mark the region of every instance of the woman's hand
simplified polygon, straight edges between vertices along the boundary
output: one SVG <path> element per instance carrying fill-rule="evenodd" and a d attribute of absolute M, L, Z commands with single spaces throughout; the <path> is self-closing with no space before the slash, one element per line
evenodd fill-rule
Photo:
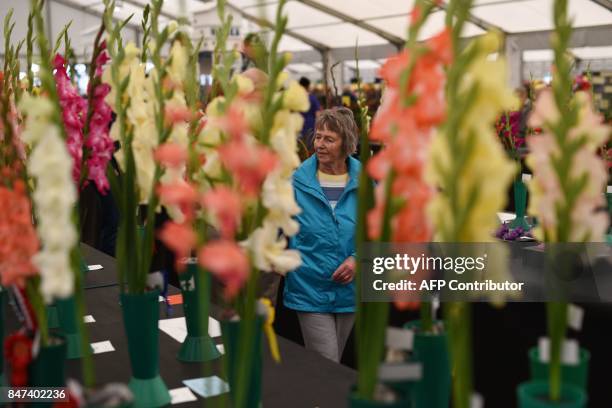
<path fill-rule="evenodd" d="M 343 284 L 347 284 L 351 282 L 354 278 L 355 274 L 355 261 L 354 257 L 350 256 L 338 267 L 332 275 L 332 280 L 338 283 Z"/>

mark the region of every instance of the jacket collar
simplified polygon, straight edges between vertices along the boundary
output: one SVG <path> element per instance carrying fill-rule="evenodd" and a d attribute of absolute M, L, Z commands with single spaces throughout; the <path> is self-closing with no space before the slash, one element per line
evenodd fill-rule
<path fill-rule="evenodd" d="M 318 159 L 314 153 L 312 156 L 303 162 L 293 175 L 296 186 L 300 187 L 303 190 L 315 190 L 323 197 L 323 192 L 318 181 L 317 175 L 318 163 Z M 357 188 L 359 180 L 359 175 L 362 167 L 360 162 L 356 159 L 350 156 L 347 159 L 347 163 L 349 179 L 345 188 L 345 192 Z"/>

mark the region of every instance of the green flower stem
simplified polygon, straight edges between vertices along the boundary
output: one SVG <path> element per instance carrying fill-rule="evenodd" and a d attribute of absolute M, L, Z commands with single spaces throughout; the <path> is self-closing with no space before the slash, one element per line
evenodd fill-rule
<path fill-rule="evenodd" d="M 54 107 L 51 116 L 52 121 L 59 127 L 60 135 L 65 141 L 67 137 L 61 115 L 62 110 L 60 105 L 55 82 L 53 75 L 53 68 L 51 65 L 52 58 L 49 47 L 49 42 L 46 36 L 44 22 L 42 15 L 43 0 L 30 0 L 32 14 L 36 31 L 36 40 L 38 47 L 40 59 L 40 67 L 39 74 L 42 90 L 47 93 L 49 100 L 53 103 Z"/>
<path fill-rule="evenodd" d="M 38 329 L 40 336 L 41 348 L 49 344 L 49 334 L 47 320 L 46 308 L 40 292 L 40 276 L 36 276 L 26 280 L 26 290 L 27 296 L 31 304 L 37 319 Z"/>
<path fill-rule="evenodd" d="M 137 249 L 136 213 L 137 209 L 135 171 L 135 167 L 132 149 L 133 129 L 128 129 L 127 116 L 127 110 L 130 105 L 130 98 L 126 91 L 130 79 L 129 75 L 125 78 L 121 79 L 119 69 L 125 58 L 125 52 L 121 35 L 121 30 L 127 23 L 131 17 L 118 24 L 113 24 L 114 1 L 105 0 L 104 21 L 108 36 L 107 47 L 111 60 L 110 70 L 112 83 L 115 91 L 115 106 L 117 113 L 117 121 L 119 128 L 119 139 L 124 150 L 125 169 L 123 174 L 117 175 L 111 166 L 106 169 L 113 195 L 118 201 L 121 215 L 117 238 L 116 253 L 118 264 L 118 276 L 121 293 L 125 293 L 127 283 L 127 291 L 136 294 L 136 265 L 141 254 Z"/>
<path fill-rule="evenodd" d="M 477 87 L 473 86 L 466 91 L 461 91 L 461 81 L 467 67 L 473 60 L 477 51 L 474 46 L 461 50 L 460 37 L 464 24 L 467 19 L 472 0 L 451 0 L 446 13 L 446 24 L 450 29 L 455 60 L 447 72 L 447 105 L 453 107 L 448 113 L 444 134 L 448 139 L 449 147 L 453 154 L 447 171 L 443 171 L 442 194 L 446 196 L 451 206 L 452 223 L 438 232 L 443 242 L 462 242 L 464 230 L 475 200 L 478 196 L 478 187 L 473 188 L 469 193 L 467 202 L 460 200 L 459 191 L 456 181 L 461 175 L 474 144 L 474 135 L 470 134 L 463 138 L 458 132 L 477 91 Z M 453 362 L 453 400 L 455 408 L 469 408 L 472 390 L 471 316 L 471 305 L 460 302 L 450 302 L 444 305 L 446 328 L 448 334 L 450 354 Z M 434 163 L 439 169 L 443 168 L 440 163 Z"/>
<path fill-rule="evenodd" d="M 371 348 L 372 337 L 371 330 L 377 314 L 376 303 L 365 303 L 361 301 L 362 270 L 360 260 L 363 255 L 365 245 L 368 241 L 367 234 L 366 215 L 374 206 L 373 182 L 368 175 L 366 170 L 360 172 L 358 195 L 358 202 L 356 236 L 356 248 L 357 258 L 355 276 L 357 290 L 356 295 L 357 310 L 356 323 L 357 356 L 359 369 L 358 373 L 357 388 L 358 395 L 363 399 L 372 397 L 377 377 L 377 367 L 382 356 L 375 355 L 372 351 L 377 349 Z M 361 86 L 361 80 L 357 64 L 357 71 L 359 95 L 358 101 L 360 109 L 359 119 L 360 123 L 360 160 L 365 170 L 371 155 L 369 147 L 368 130 L 369 121 L 368 112 Z M 358 59 L 356 55 L 355 59 L 358 65 Z M 380 312 L 385 315 L 384 311 Z M 370 316 L 374 315 L 374 319 Z"/>
<path fill-rule="evenodd" d="M 469 408 L 470 404 L 472 389 L 472 372 L 471 331 L 472 327 L 471 318 L 471 304 L 463 302 L 449 302 L 444 305 L 446 318 L 446 329 L 448 333 L 450 354 L 453 362 L 453 406 L 459 408 Z"/>
<path fill-rule="evenodd" d="M 358 310 L 356 323 L 358 363 L 359 367 L 357 393 L 360 398 L 367 399 L 373 399 L 377 378 L 378 368 L 384 356 L 385 337 L 390 305 L 386 302 L 362 303 L 358 297 Z M 401 73 L 400 84 L 401 99 L 405 106 L 409 106 L 416 101 L 416 96 L 406 94 L 407 86 L 416 63 L 423 50 L 418 43 L 418 33 L 432 11 L 434 7 L 433 3 L 422 0 L 418 0 L 414 8 L 420 10 L 419 18 L 410 27 L 406 43 L 406 48 L 411 56 L 408 67 Z M 360 176 L 357 231 L 356 235 L 358 260 L 363 255 L 364 245 L 367 240 L 366 214 L 372 208 L 374 203 L 372 180 L 367 176 L 367 171 L 363 170 Z M 381 235 L 378 242 L 382 243 L 389 242 L 392 237 L 391 221 L 396 209 L 391 196 L 392 187 L 396 174 L 391 169 L 384 181 L 384 204 L 382 228 Z M 367 123 L 367 109 L 362 99 L 360 103 L 361 133 L 361 149 L 360 157 L 364 170 L 370 157 Z M 356 264 L 356 281 L 359 293 L 361 286 L 361 274 L 359 262 Z"/>
<path fill-rule="evenodd" d="M 570 172 L 576 152 L 587 142 L 584 138 L 580 138 L 576 141 L 569 140 L 569 131 L 578 123 L 578 113 L 576 104 L 571 91 L 572 86 L 571 67 L 566 55 L 571 37 L 572 29 L 567 10 L 568 4 L 567 0 L 555 0 L 553 4 L 554 35 L 552 41 L 556 71 L 552 86 L 555 103 L 559 112 L 559 119 L 557 123 L 551 123 L 547 124 L 553 132 L 557 143 L 561 151 L 559 155 L 553 156 L 551 160 L 556 172 L 564 200 L 559 201 L 556 208 L 558 219 L 556 237 L 546 236 L 548 242 L 552 239 L 558 242 L 569 242 L 572 224 L 571 215 L 573 207 L 578 196 L 585 189 L 588 176 L 584 175 L 577 179 L 571 176 Z M 549 302 L 547 306 L 548 333 L 551 344 L 551 352 L 549 370 L 549 397 L 553 402 L 560 399 L 562 379 L 561 351 L 567 328 L 567 304 L 560 302 Z M 584 237 L 584 241 L 588 241 L 592 237 Z"/>
<path fill-rule="evenodd" d="M 433 331 L 433 314 L 432 303 L 427 301 L 422 301 L 420 305 L 420 331 L 427 333 Z"/>
<path fill-rule="evenodd" d="M 30 95 L 33 90 L 34 75 L 32 69 L 32 60 L 34 40 L 33 35 L 34 28 L 33 27 L 33 19 L 34 17 L 31 11 L 28 16 L 27 30 L 26 41 L 26 61 L 27 69 L 26 76 L 27 74 L 28 84 L 27 91 Z"/>

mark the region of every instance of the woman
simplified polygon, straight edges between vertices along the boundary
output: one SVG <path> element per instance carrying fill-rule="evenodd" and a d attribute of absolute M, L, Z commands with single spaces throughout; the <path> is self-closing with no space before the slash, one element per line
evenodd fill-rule
<path fill-rule="evenodd" d="M 301 251 L 302 265 L 287 275 L 284 293 L 284 305 L 297 312 L 306 348 L 314 350 L 332 360 L 339 362 L 354 322 L 355 302 L 354 276 L 355 272 L 355 256 L 354 240 L 356 221 L 358 179 L 361 168 L 360 162 L 350 156 L 356 150 L 357 140 L 357 131 L 352 112 L 346 108 L 335 108 L 320 112 L 315 122 L 313 145 L 316 154 L 304 161 L 294 174 L 293 182 L 297 203 L 303 210 L 297 217 L 300 227 L 299 233 L 291 239 L 290 246 Z"/>

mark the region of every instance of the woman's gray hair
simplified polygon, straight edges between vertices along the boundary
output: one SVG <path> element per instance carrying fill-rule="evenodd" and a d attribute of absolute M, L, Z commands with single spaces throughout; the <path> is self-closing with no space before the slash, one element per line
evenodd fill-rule
<path fill-rule="evenodd" d="M 347 157 L 356 152 L 357 147 L 359 130 L 355 122 L 353 112 L 349 109 L 345 107 L 335 107 L 333 108 L 324 110 L 318 113 L 314 125 L 315 132 L 320 129 L 331 131 L 336 133 L 341 137 L 342 143 L 342 151 Z"/>

